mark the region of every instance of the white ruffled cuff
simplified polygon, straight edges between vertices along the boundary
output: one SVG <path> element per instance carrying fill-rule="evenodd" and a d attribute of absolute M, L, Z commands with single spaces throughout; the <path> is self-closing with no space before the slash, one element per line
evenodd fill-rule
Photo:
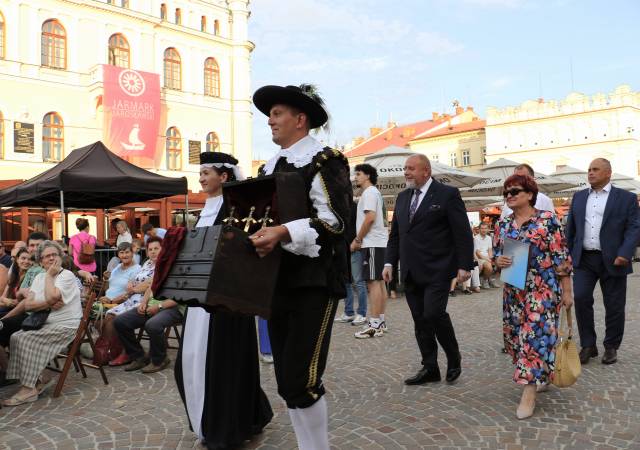
<path fill-rule="evenodd" d="M 311 227 L 309 223 L 309 218 L 295 220 L 284 224 L 283 224 L 287 229 L 291 238 L 291 242 L 287 243 L 281 243 L 282 248 L 291 253 L 314 258 L 319 256 L 320 246 L 315 243 L 319 235 L 316 230 Z"/>

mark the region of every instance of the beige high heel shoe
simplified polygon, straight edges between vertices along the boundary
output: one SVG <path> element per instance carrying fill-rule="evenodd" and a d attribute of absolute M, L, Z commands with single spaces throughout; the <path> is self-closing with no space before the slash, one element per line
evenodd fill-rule
<path fill-rule="evenodd" d="M 516 417 L 521 420 L 528 418 L 532 416 L 535 410 L 536 402 L 536 385 L 527 385 L 524 389 L 521 400 L 516 412 Z"/>

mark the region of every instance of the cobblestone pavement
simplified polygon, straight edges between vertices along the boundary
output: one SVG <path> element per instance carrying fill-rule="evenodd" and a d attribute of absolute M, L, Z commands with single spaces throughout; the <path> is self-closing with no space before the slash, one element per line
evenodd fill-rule
<path fill-rule="evenodd" d="M 585 366 L 579 382 L 573 387 L 561 390 L 556 388 L 539 395 L 538 407 L 533 418 L 520 422 L 514 417 L 521 390 L 511 380 L 512 366 L 507 356 L 501 353 L 500 289 L 495 289 L 472 295 L 452 297 L 449 309 L 457 332 L 463 357 L 463 374 L 456 384 L 439 383 L 413 387 L 405 386 L 401 380 L 417 371 L 419 361 L 410 318 L 404 299 L 391 300 L 386 314 L 391 331 L 382 338 L 361 341 L 353 338 L 354 326 L 335 323 L 329 364 L 325 376 L 330 416 L 331 446 L 340 449 L 397 449 L 401 448 L 466 449 L 515 449 L 532 448 L 565 449 L 640 449 L 640 302 L 640 276 L 629 278 L 626 334 L 617 365 L 605 366 L 595 359 Z M 98 374 L 91 370 L 87 380 L 72 372 L 61 398 L 54 399 L 46 395 L 36 403 L 0 410 L 0 448 L 16 449 L 129 448 L 201 448 L 188 428 L 171 369 L 151 375 L 125 373 L 120 369 L 108 368 L 109 386 L 103 385 Z M 273 405 L 275 417 L 262 434 L 247 444 L 247 448 L 274 449 L 294 449 L 296 444 L 285 406 L 277 396 L 271 365 L 262 365 L 264 387 Z M 603 310 L 598 292 L 596 315 L 601 343 L 603 332 Z M 4 388 L 0 397 L 8 396 L 13 388 Z M 447 370 L 445 358 L 441 355 L 441 371 Z"/>

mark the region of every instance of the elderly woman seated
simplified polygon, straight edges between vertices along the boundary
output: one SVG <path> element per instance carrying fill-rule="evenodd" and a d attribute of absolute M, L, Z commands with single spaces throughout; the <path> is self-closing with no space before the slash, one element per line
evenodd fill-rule
<path fill-rule="evenodd" d="M 162 247 L 162 239 L 158 237 L 153 237 L 148 239 L 146 246 L 146 251 L 148 258 L 143 265 L 141 270 L 138 272 L 133 281 L 130 281 L 126 290 L 128 298 L 117 306 L 107 311 L 105 323 L 105 328 L 109 327 L 109 333 L 113 333 L 112 319 L 116 316 L 135 308 L 142 302 L 144 293 L 151 285 L 155 269 L 155 264 Z M 114 359 L 109 362 L 109 366 L 117 366 L 125 364 L 129 362 L 126 352 L 122 351 L 122 353 Z"/>
<path fill-rule="evenodd" d="M 74 337 L 82 315 L 80 292 L 76 279 L 72 272 L 62 268 L 62 247 L 54 241 L 46 240 L 39 245 L 35 258 L 46 271 L 36 276 L 32 284 L 28 297 L 24 300 L 25 310 L 32 313 L 50 310 L 45 322 L 39 329 L 18 331 L 10 337 L 10 358 L 6 378 L 19 380 L 21 387 L 12 397 L 2 401 L 3 406 L 13 406 L 35 401 L 51 380 L 47 381 L 41 378 L 45 367 L 54 356 L 67 347 Z"/>
<path fill-rule="evenodd" d="M 133 259 L 132 245 L 128 242 L 123 242 L 118 246 L 117 255 L 121 262 L 110 272 L 104 272 L 104 280 L 109 283 L 104 296 L 99 299 L 106 309 L 111 309 L 126 302 L 134 291 L 139 292 L 139 289 L 133 288 L 133 283 L 136 277 L 141 270 L 141 266 L 135 263 Z M 102 337 L 109 342 L 111 342 L 113 347 L 119 347 L 114 341 L 115 336 L 112 321 L 113 315 L 106 315 L 102 328 Z M 113 358 L 117 357 L 120 351 L 115 354 Z"/>

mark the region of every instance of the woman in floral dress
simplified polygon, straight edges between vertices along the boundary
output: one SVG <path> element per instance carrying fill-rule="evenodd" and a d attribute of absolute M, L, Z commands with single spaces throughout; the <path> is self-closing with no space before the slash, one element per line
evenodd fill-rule
<path fill-rule="evenodd" d="M 524 289 L 522 290 L 505 283 L 503 297 L 503 331 L 506 350 L 512 357 L 515 366 L 514 381 L 525 386 L 517 411 L 517 418 L 522 419 L 532 416 L 535 406 L 536 393 L 545 390 L 553 378 L 555 366 L 555 349 L 560 308 L 563 303 L 568 309 L 573 302 L 570 274 L 571 270 L 571 261 L 561 224 L 553 213 L 534 209 L 538 189 L 535 182 L 530 176 L 512 175 L 504 182 L 504 196 L 513 213 L 496 224 L 493 243 L 496 265 L 500 268 L 509 267 L 512 262 L 511 257 L 503 255 L 504 240 L 509 238 L 530 244 L 529 268 Z"/>

